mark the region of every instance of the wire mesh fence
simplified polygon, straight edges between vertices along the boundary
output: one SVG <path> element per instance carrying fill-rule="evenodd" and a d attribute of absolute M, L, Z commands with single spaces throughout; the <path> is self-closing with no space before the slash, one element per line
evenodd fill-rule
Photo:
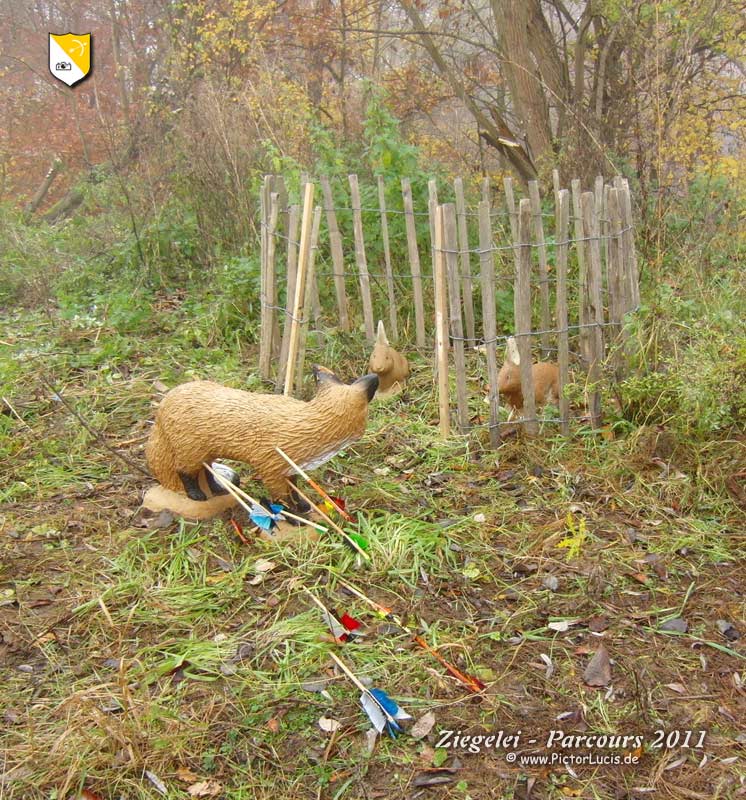
<path fill-rule="evenodd" d="M 427 211 L 416 208 L 411 181 L 404 177 L 396 187 L 378 178 L 376 187 L 361 187 L 355 174 L 350 176 L 348 194 L 341 182 L 320 177 L 322 203 L 312 210 L 315 183 L 303 184 L 304 207 L 291 201 L 282 176 L 265 176 L 261 198 L 261 301 L 260 374 L 280 391 L 292 393 L 294 379 L 301 382 L 308 330 L 360 330 L 372 346 L 376 319 L 387 319 L 391 340 L 403 349 L 434 347 L 441 430 L 447 436 L 454 411 L 459 432 L 486 426 L 493 444 L 498 444 L 501 426 L 517 424 L 501 418 L 498 345 L 515 339 L 522 406 L 513 408 L 526 432 L 535 433 L 539 423 L 557 423 L 566 434 L 571 416 L 565 389 L 570 381 L 569 358 L 572 353 L 584 374 L 585 419 L 599 426 L 602 382 L 623 377 L 625 366 L 625 317 L 639 307 L 639 287 L 630 191 L 626 180 L 618 176 L 609 184 L 597 178 L 593 191 L 583 192 L 578 180 L 572 181 L 572 191 L 556 188 L 550 201 L 541 199 L 538 182 L 529 182 L 528 197 L 516 199 L 512 180 L 505 178 L 499 198 L 494 187 L 483 181 L 480 200 L 467 206 L 463 182 L 457 178 L 451 190 L 455 202 L 437 203 L 438 187 L 433 180 L 428 184 Z M 532 342 L 538 341 L 539 359 L 557 358 L 559 417 L 539 417 L 532 371 Z M 475 382 L 473 354 L 479 349 L 486 355 L 488 422 L 480 423 L 470 411 L 469 382 Z M 451 382 L 455 385 L 455 405 L 450 401 Z"/>

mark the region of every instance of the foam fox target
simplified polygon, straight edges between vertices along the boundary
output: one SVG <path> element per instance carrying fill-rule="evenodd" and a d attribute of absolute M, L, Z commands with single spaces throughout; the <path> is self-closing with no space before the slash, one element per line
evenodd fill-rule
<path fill-rule="evenodd" d="M 363 435 L 367 423 L 368 405 L 379 385 L 376 374 L 366 375 L 350 384 L 344 383 L 329 370 L 318 367 L 314 370 L 317 381 L 317 395 L 308 403 L 291 397 L 242 391 L 208 381 L 196 381 L 179 385 L 166 394 L 157 410 L 155 422 L 146 446 L 146 458 L 151 471 L 162 487 L 176 494 L 186 494 L 195 506 L 209 505 L 230 489 L 203 466 L 219 459 L 231 459 L 248 464 L 253 470 L 253 477 L 263 483 L 271 498 L 288 509 L 306 513 L 311 506 L 297 496 L 288 481 L 295 473 L 277 451 L 278 446 L 305 470 L 314 470 Z"/>

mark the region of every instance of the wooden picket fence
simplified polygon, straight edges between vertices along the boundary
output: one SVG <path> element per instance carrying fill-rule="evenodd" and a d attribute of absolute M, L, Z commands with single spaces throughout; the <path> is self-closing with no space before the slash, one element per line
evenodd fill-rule
<path fill-rule="evenodd" d="M 321 330 L 327 321 L 343 331 L 354 331 L 361 316 L 366 342 L 374 342 L 376 325 L 371 277 L 376 278 L 378 308 L 385 306 L 389 339 L 404 350 L 435 345 L 441 434 L 448 436 L 451 430 L 450 373 L 455 372 L 457 429 L 465 434 L 470 428 L 467 364 L 476 344 L 484 347 L 489 387 L 489 430 L 491 444 L 499 444 L 500 428 L 497 376 L 503 358 L 497 345 L 515 335 L 520 356 L 522 390 L 525 402 L 522 424 L 529 436 L 539 429 L 532 380 L 532 336 L 538 338 L 542 360 L 556 354 L 560 375 L 559 423 L 564 434 L 569 433 L 570 411 L 564 388 L 569 382 L 570 336 L 578 343 L 578 357 L 587 374 L 585 383 L 588 414 L 594 427 L 601 423 L 601 383 L 606 374 L 617 380 L 625 375 L 625 315 L 639 307 L 639 285 L 630 192 L 627 180 L 618 175 L 609 185 L 599 175 L 592 191 L 582 191 L 579 180 L 571 181 L 571 191 L 562 188 L 554 171 L 553 214 L 543 212 L 538 182 L 528 182 L 528 197 L 516 200 L 511 178 L 503 179 L 503 206 L 493 208 L 492 187 L 486 178 L 481 185 L 481 197 L 474 210 L 467 207 L 462 179 L 453 181 L 453 203 L 439 204 L 436 181 L 429 182 L 427 211 L 415 210 L 410 179 L 401 178 L 401 208 L 387 208 L 384 180 L 377 178 L 377 206 L 363 208 L 357 175 L 349 175 L 349 205 L 336 206 L 330 180 L 320 177 L 322 204 L 314 206 L 315 184 L 303 176 L 303 204 L 291 203 L 282 176 L 265 176 L 261 196 L 261 325 L 259 367 L 261 377 L 289 396 L 302 382 L 309 325 Z M 512 262 L 513 329 L 497 332 L 496 262 L 502 265 L 505 258 Z M 379 220 L 379 264 L 369 269 L 362 214 L 373 214 Z M 406 258 L 393 259 L 389 223 L 392 214 L 403 215 Z M 429 253 L 418 240 L 415 217 L 428 216 Z M 324 273 L 316 268 L 323 217 L 327 220 L 323 260 L 332 267 Z M 345 242 L 338 214 L 351 218 L 352 244 Z M 396 299 L 404 281 L 408 286 L 406 320 Z M 496 238 L 493 222 L 502 218 L 508 222 Z M 481 315 L 475 312 L 475 285 L 481 292 Z M 280 284 L 284 285 L 285 306 L 279 306 Z M 422 263 L 429 260 L 432 272 L 423 272 Z M 470 248 L 470 230 L 479 241 Z M 570 322 L 570 303 L 578 312 Z"/>

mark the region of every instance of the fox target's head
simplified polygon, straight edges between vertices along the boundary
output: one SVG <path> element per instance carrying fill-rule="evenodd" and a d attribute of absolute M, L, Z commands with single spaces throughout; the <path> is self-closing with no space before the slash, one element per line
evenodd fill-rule
<path fill-rule="evenodd" d="M 314 365 L 313 372 L 317 385 L 316 399 L 322 399 L 328 401 L 335 401 L 343 406 L 347 406 L 352 414 L 356 410 L 367 410 L 367 405 L 373 398 L 378 388 L 379 380 L 378 375 L 374 373 L 363 376 L 348 385 L 338 378 L 336 374 L 329 369 L 320 365 Z"/>

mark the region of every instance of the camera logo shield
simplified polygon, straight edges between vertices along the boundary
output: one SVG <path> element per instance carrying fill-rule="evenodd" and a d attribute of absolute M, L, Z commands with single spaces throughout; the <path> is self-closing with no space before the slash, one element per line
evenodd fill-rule
<path fill-rule="evenodd" d="M 53 76 L 70 87 L 82 80 L 90 73 L 92 62 L 92 39 L 90 33 L 82 34 L 67 33 L 63 34 L 53 34 L 49 33 L 49 69 Z"/>

